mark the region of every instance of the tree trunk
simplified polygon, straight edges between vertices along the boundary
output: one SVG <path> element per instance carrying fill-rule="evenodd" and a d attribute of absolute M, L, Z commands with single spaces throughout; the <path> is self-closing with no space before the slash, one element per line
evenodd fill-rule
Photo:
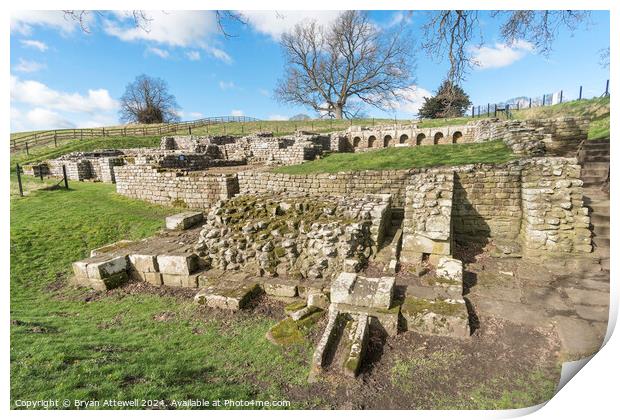
<path fill-rule="evenodd" d="M 336 119 L 343 119 L 343 107 L 340 105 L 335 105 L 334 108 L 334 114 Z"/>

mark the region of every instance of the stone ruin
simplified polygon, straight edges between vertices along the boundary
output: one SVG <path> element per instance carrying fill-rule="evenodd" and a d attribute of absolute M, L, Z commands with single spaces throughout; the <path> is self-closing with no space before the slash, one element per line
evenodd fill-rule
<path fill-rule="evenodd" d="M 583 138 L 583 127 L 572 119 L 554 123 L 542 122 L 533 128 L 522 122 L 476 122 L 461 133 L 466 140 L 482 133 L 489 140 L 503 130 L 505 137 L 523 150 L 524 157 L 502 164 L 482 164 L 396 171 L 370 171 L 297 175 L 277 174 L 260 168 L 265 165 L 297 163 L 319 157 L 323 151 L 343 148 L 343 134 L 319 135 L 301 133 L 280 139 L 264 133 L 243 137 L 163 137 L 160 148 L 94 157 L 124 160 L 114 170 L 118 193 L 153 202 L 192 208 L 166 219 L 166 232 L 141 241 L 122 241 L 93 251 L 89 258 L 73 263 L 74 283 L 102 291 L 117 287 L 132 278 L 159 287 L 181 287 L 195 289 L 195 303 L 236 312 L 253 304 L 255 297 L 262 293 L 287 303 L 287 317 L 268 330 L 267 338 L 280 346 L 324 316 L 328 322 L 314 352 L 309 380 L 316 380 L 322 375 L 343 374 L 354 378 L 362 369 L 370 334 L 391 336 L 407 331 L 466 339 L 470 334 L 475 316 L 464 297 L 463 262 L 455 257 L 455 242 L 487 243 L 498 257 L 569 263 L 592 259 L 592 239 L 588 210 L 584 205 L 580 166 L 567 145 L 554 150 L 569 155 L 532 157 L 550 150 L 549 144 L 569 143 L 568 137 L 577 132 L 576 142 Z M 398 283 L 402 272 L 409 276 L 406 284 Z"/>

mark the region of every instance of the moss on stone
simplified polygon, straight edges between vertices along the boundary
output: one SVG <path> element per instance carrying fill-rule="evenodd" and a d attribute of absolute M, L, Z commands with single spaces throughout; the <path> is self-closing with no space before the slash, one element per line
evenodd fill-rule
<path fill-rule="evenodd" d="M 298 327 L 297 323 L 292 319 L 288 317 L 271 327 L 268 333 L 269 336 L 274 343 L 287 346 L 287 345 L 300 344 L 305 340 Z"/>
<path fill-rule="evenodd" d="M 305 307 L 306 305 L 306 301 L 300 300 L 302 301 L 296 301 L 289 304 L 285 306 L 284 310 L 286 311 L 284 312 L 294 312 L 299 310 Z"/>
<path fill-rule="evenodd" d="M 455 303 L 449 303 L 441 300 L 435 301 L 412 297 L 408 297 L 404 299 L 401 308 L 401 312 L 412 315 L 422 314 L 431 312 L 440 315 L 448 316 L 463 317 L 464 312 L 461 304 Z"/>

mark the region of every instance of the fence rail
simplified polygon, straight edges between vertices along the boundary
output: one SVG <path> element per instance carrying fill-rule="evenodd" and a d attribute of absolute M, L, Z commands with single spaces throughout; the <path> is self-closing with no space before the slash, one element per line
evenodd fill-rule
<path fill-rule="evenodd" d="M 129 126 L 114 128 L 66 129 L 52 130 L 35 132 L 12 138 L 10 147 L 11 153 L 24 150 L 28 153 L 28 149 L 33 146 L 56 145 L 58 141 L 65 140 L 82 140 L 88 138 L 122 136 L 144 136 L 174 134 L 179 134 L 184 133 L 191 134 L 191 129 L 217 124 L 236 122 L 241 123 L 259 121 L 258 119 L 244 116 L 222 116 L 220 117 L 211 117 L 185 122 L 161 124 L 156 126 Z"/>

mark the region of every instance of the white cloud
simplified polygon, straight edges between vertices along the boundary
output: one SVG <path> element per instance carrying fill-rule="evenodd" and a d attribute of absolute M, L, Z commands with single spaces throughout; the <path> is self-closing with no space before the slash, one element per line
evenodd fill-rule
<path fill-rule="evenodd" d="M 402 24 L 409 24 L 412 20 L 412 11 L 398 11 L 393 14 L 392 19 L 388 22 L 387 26 L 388 28 Z"/>
<path fill-rule="evenodd" d="M 200 112 L 189 112 L 188 114 L 191 118 L 195 119 L 199 119 L 204 117 L 204 115 Z"/>
<path fill-rule="evenodd" d="M 231 110 L 231 116 L 243 116 L 244 114 L 245 113 L 241 110 L 238 110 L 235 109 Z"/>
<path fill-rule="evenodd" d="M 166 50 L 155 47 L 148 47 L 146 51 L 147 53 L 155 55 L 161 57 L 159 58 L 167 59 L 169 56 L 169 52 Z"/>
<path fill-rule="evenodd" d="M 114 111 L 118 109 L 118 102 L 110 96 L 108 90 L 104 89 L 89 89 L 86 95 L 78 93 L 69 93 L 55 90 L 50 88 L 44 84 L 33 80 L 21 80 L 15 76 L 11 76 L 11 84 L 10 91 L 11 101 L 25 104 L 37 107 L 43 107 L 50 109 L 71 112 L 80 112 L 93 113 L 110 111 Z"/>
<path fill-rule="evenodd" d="M 290 119 L 288 118 L 290 117 L 279 114 L 273 114 L 268 117 L 268 120 L 275 121 L 282 121 Z"/>
<path fill-rule="evenodd" d="M 60 10 L 39 11 L 27 10 L 11 11 L 10 29 L 12 33 L 15 32 L 28 36 L 31 32 L 33 26 L 42 26 L 51 27 L 60 31 L 61 33 L 66 34 L 73 32 L 80 25 L 75 20 L 65 16 L 64 12 Z M 90 13 L 84 16 L 86 26 L 91 23 L 92 17 Z"/>
<path fill-rule="evenodd" d="M 294 28 L 298 22 L 315 20 L 322 24 L 327 24 L 333 21 L 341 12 L 339 11 L 284 11 L 280 12 L 276 11 L 243 11 L 241 12 L 248 22 L 257 32 L 265 34 L 271 37 L 274 41 L 279 41 L 282 34 Z"/>
<path fill-rule="evenodd" d="M 236 85 L 231 81 L 219 81 L 219 86 L 221 90 L 228 90 L 236 88 Z"/>
<path fill-rule="evenodd" d="M 57 112 L 42 108 L 34 108 L 26 113 L 25 119 L 30 129 L 68 128 L 75 128 L 76 125 L 59 114 Z"/>
<path fill-rule="evenodd" d="M 516 40 L 513 44 L 495 43 L 493 47 L 485 46 L 476 47 L 471 49 L 473 59 L 477 66 L 481 69 L 498 68 L 508 66 L 524 57 L 526 55 L 534 50 L 534 46 L 529 42 L 522 40 Z"/>
<path fill-rule="evenodd" d="M 186 57 L 191 61 L 196 61 L 200 60 L 201 56 L 199 51 L 190 51 L 186 52 Z"/>
<path fill-rule="evenodd" d="M 20 40 L 20 43 L 26 47 L 34 48 L 40 50 L 38 51 L 45 52 L 48 48 L 48 47 L 44 42 L 36 40 Z"/>
<path fill-rule="evenodd" d="M 259 88 L 258 91 L 262 96 L 269 97 L 270 95 L 270 94 L 269 90 L 261 88 Z"/>
<path fill-rule="evenodd" d="M 215 46 L 214 36 L 218 34 L 217 20 L 213 11 L 148 11 L 148 17 L 150 21 L 147 29 L 136 27 L 131 13 L 125 12 L 117 12 L 105 18 L 103 24 L 104 30 L 107 34 L 128 42 L 146 41 L 171 47 L 192 48 L 200 48 L 210 55 L 227 63 L 233 62 L 231 58 L 226 52 Z"/>
<path fill-rule="evenodd" d="M 38 71 L 46 67 L 44 63 L 37 62 L 35 61 L 25 60 L 21 57 L 18 64 L 13 67 L 13 70 L 17 72 L 30 73 Z"/>
<path fill-rule="evenodd" d="M 417 115 L 420 108 L 424 103 L 424 97 L 431 97 L 434 95 L 429 91 L 413 84 L 408 90 L 403 90 L 399 92 L 405 99 L 401 101 L 392 103 L 393 109 L 398 112 L 408 114 L 412 116 Z"/>

